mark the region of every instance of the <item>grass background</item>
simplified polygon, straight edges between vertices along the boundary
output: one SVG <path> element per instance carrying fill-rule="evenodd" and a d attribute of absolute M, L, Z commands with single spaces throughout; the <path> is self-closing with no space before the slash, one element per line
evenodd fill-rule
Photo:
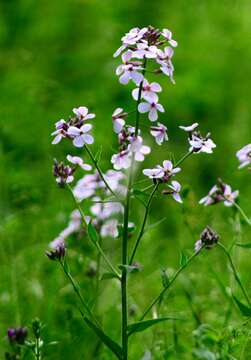
<path fill-rule="evenodd" d="M 147 161 L 150 166 L 174 153 L 178 159 L 187 149 L 186 140 L 178 125 L 199 121 L 203 132 L 210 131 L 217 146 L 213 156 L 197 155 L 185 163 L 178 180 L 192 188 L 183 207 L 167 199 L 158 199 L 154 202 L 150 223 L 167 216 L 164 223 L 146 236 L 137 257 L 144 267 L 144 271 L 130 279 L 129 303 L 137 305 L 138 313 L 160 289 L 161 283 L 159 272 L 160 267 L 174 268 L 178 266 L 180 249 L 190 249 L 204 227 L 209 223 L 219 232 L 226 246 L 233 238 L 231 219 L 233 211 L 220 206 L 203 209 L 197 204 L 219 176 L 240 190 L 241 204 L 250 215 L 250 174 L 246 171 L 238 171 L 235 152 L 250 141 L 251 35 L 250 0 L 201 1 L 195 0 L 124 1 L 70 0 L 36 1 L 28 0 L 1 0 L 0 5 L 0 43 L 1 47 L 0 66 L 0 123 L 0 194 L 1 198 L 0 207 L 0 346 L 2 354 L 6 347 L 6 329 L 10 326 L 28 324 L 33 317 L 38 316 L 46 326 L 44 332 L 45 339 L 59 341 L 57 346 L 47 349 L 47 359 L 110 359 L 110 354 L 94 355 L 96 343 L 93 335 L 82 323 L 73 305 L 76 301 L 59 268 L 43 256 L 47 245 L 67 223 L 69 213 L 73 208 L 69 195 L 58 189 L 51 174 L 53 157 L 61 158 L 72 149 L 69 143 L 52 147 L 50 135 L 57 120 L 68 117 L 73 107 L 85 104 L 98 115 L 95 121 L 95 147 L 102 143 L 103 151 L 102 168 L 110 168 L 110 155 L 116 145 L 116 139 L 112 132 L 110 116 L 115 107 L 120 106 L 130 109 L 134 105 L 130 97 L 131 86 L 122 87 L 113 73 L 119 61 L 111 56 L 119 45 L 121 35 L 132 27 L 150 25 L 171 28 L 179 44 L 174 58 L 176 86 L 171 85 L 165 78 L 161 82 L 164 89 L 160 100 L 167 110 L 160 120 L 168 126 L 170 141 L 160 149 L 155 149 Z M 163 311 L 185 313 L 188 319 L 185 325 L 177 325 L 179 344 L 186 350 L 177 358 L 192 359 L 192 331 L 196 326 L 183 290 L 187 286 L 202 321 L 221 331 L 228 305 L 211 271 L 212 267 L 227 287 L 230 283 L 230 274 L 220 249 L 205 254 L 193 264 L 171 294 L 167 308 L 163 307 Z M 89 262 L 97 256 L 86 240 L 71 238 L 70 243 L 70 254 L 73 270 L 88 296 L 93 289 L 94 281 L 85 276 Z M 103 285 L 99 304 L 106 328 L 115 339 L 119 340 L 119 290 L 116 283 Z M 131 340 L 131 358 L 138 360 L 146 348 L 173 344 L 173 326 L 167 323 L 153 332 L 149 331 Z M 250 286 L 250 254 L 242 251 L 238 256 L 238 266 L 242 272 L 244 282 Z M 118 242 L 109 240 L 103 245 L 118 263 Z M 250 241 L 250 230 L 243 226 L 242 235 L 243 241 Z M 135 212 L 139 220 L 143 210 L 138 205 Z M 240 321 L 234 311 L 230 324 Z M 161 351 L 156 350 L 154 358 L 159 359 Z"/>

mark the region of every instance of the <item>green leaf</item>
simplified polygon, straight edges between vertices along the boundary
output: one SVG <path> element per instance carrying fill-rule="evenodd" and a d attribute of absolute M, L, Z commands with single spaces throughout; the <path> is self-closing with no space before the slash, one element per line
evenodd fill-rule
<path fill-rule="evenodd" d="M 140 271 L 142 269 L 138 266 L 132 265 L 119 265 L 119 269 L 123 270 L 124 269 L 125 269 L 127 273 L 135 273 Z"/>
<path fill-rule="evenodd" d="M 102 329 L 98 327 L 93 323 L 86 317 L 84 317 L 84 319 L 86 323 L 96 334 L 105 345 L 116 355 L 118 359 L 122 359 L 122 348 L 107 335 L 104 333 Z"/>
<path fill-rule="evenodd" d="M 88 225 L 87 232 L 88 230 L 88 234 L 92 242 L 96 243 L 97 241 L 98 243 L 98 235 L 95 228 L 94 227 L 91 222 Z"/>
<path fill-rule="evenodd" d="M 150 225 L 145 229 L 144 233 L 145 233 L 150 230 L 151 230 L 156 227 L 158 226 L 168 218 L 165 217 L 160 220 Z"/>
<path fill-rule="evenodd" d="M 245 248 L 251 248 L 251 243 L 236 243 L 235 246 L 237 246 Z"/>
<path fill-rule="evenodd" d="M 120 279 L 119 278 L 117 275 L 117 274 L 110 272 L 109 272 L 102 274 L 101 279 L 102 280 L 106 280 L 114 278 Z"/>
<path fill-rule="evenodd" d="M 165 289 L 167 287 L 169 283 L 169 279 L 165 268 L 163 268 L 159 271 L 161 271 L 161 274 L 162 284 Z"/>
<path fill-rule="evenodd" d="M 186 255 L 183 251 L 181 251 L 180 258 L 180 266 L 182 266 L 186 265 L 188 257 Z"/>
<path fill-rule="evenodd" d="M 141 332 L 150 327 L 164 321 L 171 320 L 181 320 L 181 318 L 173 317 L 169 316 L 171 317 L 166 317 L 153 319 L 149 320 L 142 321 L 131 324 L 129 324 L 127 328 L 128 334 L 128 336 L 136 332 Z"/>
<path fill-rule="evenodd" d="M 232 295 L 234 300 L 236 303 L 238 307 L 242 314 L 243 315 L 249 317 L 251 317 L 251 308 L 247 306 L 241 302 L 233 295 Z"/>

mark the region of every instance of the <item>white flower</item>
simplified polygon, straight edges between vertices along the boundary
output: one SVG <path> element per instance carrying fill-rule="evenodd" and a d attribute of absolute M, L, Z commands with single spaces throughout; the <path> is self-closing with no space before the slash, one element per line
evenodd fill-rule
<path fill-rule="evenodd" d="M 157 165 L 157 167 L 152 169 L 147 169 L 143 170 L 143 174 L 153 179 L 160 179 L 164 182 L 166 182 L 173 176 L 180 171 L 182 170 L 178 167 L 174 168 L 172 162 L 168 160 L 164 160 L 163 162 L 163 166 Z"/>
<path fill-rule="evenodd" d="M 179 128 L 187 132 L 192 132 L 200 125 L 197 123 L 193 123 L 192 125 L 188 126 L 179 126 Z"/>
<path fill-rule="evenodd" d="M 77 165 L 78 165 L 84 170 L 88 171 L 92 170 L 92 168 L 89 164 L 85 164 L 83 159 L 77 156 L 67 155 L 67 160 L 71 163 Z"/>
<path fill-rule="evenodd" d="M 163 112 L 165 111 L 162 105 L 158 103 L 154 102 L 151 103 L 147 102 L 143 102 L 138 105 L 138 111 L 141 113 L 147 113 L 148 111 L 148 117 L 150 121 L 156 121 L 158 118 L 158 111 Z"/>
<path fill-rule="evenodd" d="M 189 151 L 192 151 L 196 153 L 204 152 L 205 153 L 211 154 L 216 146 L 216 144 L 207 136 L 206 138 L 202 138 L 199 134 L 193 133 L 191 137 L 191 139 L 189 139 L 189 144 L 191 145 Z"/>
<path fill-rule="evenodd" d="M 143 174 L 151 179 L 160 179 L 164 176 L 164 172 L 162 168 L 154 168 L 152 169 L 145 169 L 143 170 Z"/>
<path fill-rule="evenodd" d="M 250 164 L 251 164 L 251 144 L 247 144 L 247 145 L 240 149 L 236 154 L 237 157 L 240 163 L 239 168 L 242 168 Z"/>
<path fill-rule="evenodd" d="M 86 144 L 92 144 L 94 141 L 93 137 L 89 134 L 87 133 L 92 129 L 92 125 L 90 124 L 85 124 L 78 128 L 74 126 L 70 126 L 67 132 L 68 135 L 73 138 L 73 142 L 74 146 L 78 147 L 82 147 Z"/>
<path fill-rule="evenodd" d="M 118 66 L 116 70 L 116 75 L 120 76 L 119 80 L 121 84 L 125 85 L 129 83 L 130 79 L 134 81 L 136 85 L 139 85 L 144 79 L 144 78 L 143 74 L 138 71 L 142 70 L 141 63 L 139 62 L 129 62 L 132 57 L 132 52 L 133 51 L 129 50 L 122 55 L 122 60 L 124 64 Z"/>
<path fill-rule="evenodd" d="M 147 41 L 142 41 L 141 43 L 137 44 L 137 48 L 133 53 L 132 57 L 135 58 L 141 59 L 145 58 L 152 59 L 157 57 L 157 52 L 158 48 L 155 46 L 154 45 L 150 46 L 148 45 Z"/>
<path fill-rule="evenodd" d="M 73 113 L 80 119 L 84 121 L 88 120 L 89 119 L 95 118 L 95 114 L 91 113 L 88 114 L 88 108 L 83 106 L 81 106 L 77 108 L 73 108 Z"/>
<path fill-rule="evenodd" d="M 172 48 L 170 47 L 165 47 L 163 51 L 160 49 L 158 49 L 157 53 L 157 57 L 156 61 L 161 65 L 160 68 L 163 74 L 164 74 L 171 78 L 170 79 L 172 83 L 176 83 L 175 82 L 173 78 L 174 67 L 171 60 L 173 56 L 174 53 Z"/>
<path fill-rule="evenodd" d="M 158 95 L 155 93 L 157 92 L 161 92 L 162 90 L 161 86 L 156 82 L 150 83 L 146 80 L 148 79 L 144 79 L 142 88 L 141 97 L 150 103 L 153 102 L 157 103 L 158 101 Z M 139 88 L 137 88 L 132 91 L 132 95 L 133 99 L 137 101 L 138 100 L 139 92 Z"/>
<path fill-rule="evenodd" d="M 95 193 L 97 188 L 98 188 L 98 181 L 100 180 L 98 174 L 88 174 L 78 181 L 74 189 L 73 190 L 74 195 L 79 202 L 80 202 L 85 199 L 92 197 Z"/>
<path fill-rule="evenodd" d="M 160 123 L 157 123 L 157 126 L 152 126 L 150 131 L 151 135 L 155 138 L 156 143 L 159 145 L 161 145 L 163 142 L 168 140 L 167 129 L 168 128 L 164 125 Z"/>
<path fill-rule="evenodd" d="M 238 196 L 239 195 L 239 191 L 238 190 L 234 191 L 232 191 L 231 186 L 226 184 L 225 183 L 225 188 L 223 193 L 224 201 L 224 205 L 230 207 L 228 206 L 232 206 L 235 200 Z"/>
<path fill-rule="evenodd" d="M 112 156 L 111 161 L 113 165 L 115 170 L 127 169 L 130 167 L 131 163 L 131 154 L 128 150 L 124 150 L 119 153 Z"/>
<path fill-rule="evenodd" d="M 171 46 L 176 47 L 178 46 L 177 40 L 176 42 L 173 38 L 172 40 L 172 32 L 169 30 L 164 28 L 162 31 L 162 35 L 166 38 Z"/>
<path fill-rule="evenodd" d="M 172 181 L 170 186 L 169 184 L 168 186 L 172 191 L 172 196 L 176 202 L 182 203 L 183 202 L 180 196 L 180 193 L 181 187 L 180 183 L 176 181 Z"/>
<path fill-rule="evenodd" d="M 131 142 L 128 148 L 128 149 L 134 153 L 134 156 L 135 160 L 140 162 L 144 161 L 144 157 L 151 152 L 151 148 L 149 146 L 143 145 L 143 140 L 141 136 L 137 136 L 137 138 L 134 137 Z"/>
<path fill-rule="evenodd" d="M 64 139 L 67 135 L 67 131 L 69 126 L 68 125 L 64 119 L 62 119 L 55 123 L 56 130 L 50 135 L 55 136 L 55 137 L 52 142 L 52 144 L 56 144 L 60 142 L 63 137 Z"/>
<path fill-rule="evenodd" d="M 228 207 L 233 205 L 235 200 L 238 196 L 239 195 L 239 191 L 238 190 L 234 191 L 232 191 L 231 186 L 222 182 L 223 181 L 219 180 L 219 185 L 214 185 L 210 191 L 209 191 L 208 195 L 202 198 L 199 202 L 199 203 L 205 205 L 203 206 L 207 206 L 215 204 L 221 202 L 223 202 L 225 206 L 229 206 Z"/>
<path fill-rule="evenodd" d="M 125 120 L 124 119 L 127 115 L 122 108 L 116 108 L 112 115 L 113 124 L 113 128 L 115 133 L 120 133 L 123 128 L 125 124 Z"/>
<path fill-rule="evenodd" d="M 118 222 L 116 219 L 112 219 L 110 220 L 109 220 L 104 224 L 101 226 L 101 230 L 100 231 L 101 237 L 108 237 L 117 238 L 119 234 L 118 229 Z"/>

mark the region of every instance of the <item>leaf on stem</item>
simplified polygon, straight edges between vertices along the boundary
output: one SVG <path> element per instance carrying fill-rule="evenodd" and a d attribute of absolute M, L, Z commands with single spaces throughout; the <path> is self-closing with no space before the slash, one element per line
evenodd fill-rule
<path fill-rule="evenodd" d="M 251 248 L 251 243 L 236 243 L 235 246 L 237 246 L 245 248 Z"/>
<path fill-rule="evenodd" d="M 240 301 L 233 295 L 232 295 L 234 300 L 237 305 L 239 309 L 242 314 L 243 315 L 249 317 L 251 317 L 251 308 L 247 306 Z"/>
<path fill-rule="evenodd" d="M 128 336 L 136 332 L 141 332 L 152 326 L 164 321 L 171 320 L 182 320 L 181 318 L 173 317 L 174 316 L 171 316 L 167 317 L 159 318 L 148 320 L 142 321 L 131 324 L 129 324 L 127 328 L 128 332 Z"/>
<path fill-rule="evenodd" d="M 163 287 L 166 288 L 168 286 L 169 282 L 169 280 L 166 269 L 164 268 L 162 268 L 161 271 L 161 278 Z"/>
<path fill-rule="evenodd" d="M 92 329 L 104 344 L 116 355 L 118 359 L 122 359 L 122 349 L 119 344 L 118 344 L 114 341 L 107 335 L 104 333 L 102 329 L 98 327 L 93 323 L 86 317 L 84 317 L 84 320 L 88 326 Z"/>
<path fill-rule="evenodd" d="M 120 280 L 120 279 L 117 274 L 115 274 L 111 272 L 105 272 L 107 273 L 103 273 L 100 280 L 106 280 L 116 278 Z"/>
<path fill-rule="evenodd" d="M 127 273 L 136 273 L 140 271 L 141 269 L 139 265 L 119 265 L 119 269 L 122 270 L 124 269 Z"/>
<path fill-rule="evenodd" d="M 181 250 L 180 259 L 180 266 L 182 266 L 186 265 L 188 258 L 186 254 L 182 251 Z"/>
<path fill-rule="evenodd" d="M 91 241 L 95 243 L 98 242 L 98 236 L 97 232 L 95 228 L 92 224 L 93 223 L 89 222 L 87 230 L 88 232 L 89 238 L 90 236 Z"/>

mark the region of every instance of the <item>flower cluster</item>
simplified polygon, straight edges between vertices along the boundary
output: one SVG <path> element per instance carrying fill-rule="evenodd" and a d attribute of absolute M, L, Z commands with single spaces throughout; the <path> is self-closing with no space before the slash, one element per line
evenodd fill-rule
<path fill-rule="evenodd" d="M 199 153 L 203 152 L 206 153 L 211 154 L 216 146 L 214 142 L 210 138 L 211 134 L 209 132 L 204 138 L 201 134 L 197 129 L 199 125 L 198 123 L 195 123 L 189 126 L 179 126 L 179 128 L 187 132 L 189 137 L 188 136 L 188 141 L 190 145 L 189 151 L 195 153 Z"/>
<path fill-rule="evenodd" d="M 86 121 L 94 118 L 96 114 L 88 113 L 88 108 L 83 106 L 78 107 L 73 109 L 74 116 L 71 116 L 67 122 L 63 119 L 59 120 L 55 125 L 56 130 L 52 134 L 52 136 L 55 136 L 51 144 L 58 144 L 63 138 L 67 138 L 73 141 L 73 145 L 76 147 L 82 147 L 86 144 L 92 144 L 94 141 L 93 137 L 89 133 L 92 128 L 92 124 L 87 124 Z"/>
<path fill-rule="evenodd" d="M 246 166 L 251 164 L 251 144 L 247 144 L 247 145 L 240 149 L 236 154 L 237 157 L 240 163 L 239 168 L 242 168 Z"/>
<path fill-rule="evenodd" d="M 219 239 L 219 235 L 213 230 L 208 226 L 202 231 L 200 238 L 195 244 L 195 250 L 196 252 L 200 251 L 202 247 L 205 247 L 206 249 L 210 249 L 216 245 L 218 243 Z"/>
<path fill-rule="evenodd" d="M 15 343 L 21 345 L 23 345 L 24 344 L 26 339 L 28 335 L 28 331 L 27 328 L 21 327 L 17 327 L 19 328 L 9 328 L 7 332 L 7 335 L 9 340 L 11 344 Z"/>
<path fill-rule="evenodd" d="M 223 201 L 224 205 L 229 207 L 233 205 L 235 201 L 239 194 L 239 190 L 233 191 L 232 192 L 231 186 L 222 182 L 221 179 L 218 179 L 218 184 L 213 186 L 209 192 L 207 196 L 203 197 L 199 202 L 199 203 L 204 205 L 205 206 L 212 205 Z"/>

